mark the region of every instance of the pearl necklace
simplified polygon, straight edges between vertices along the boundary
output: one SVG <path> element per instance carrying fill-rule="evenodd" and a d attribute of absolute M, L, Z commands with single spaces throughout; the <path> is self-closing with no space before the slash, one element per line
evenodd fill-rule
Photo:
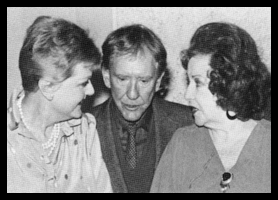
<path fill-rule="evenodd" d="M 49 154 L 48 152 L 48 156 L 50 156 L 55 148 L 56 146 L 57 140 L 59 136 L 60 132 L 60 124 L 58 123 L 56 124 L 55 124 L 50 137 L 48 141 L 47 142 L 42 144 L 42 148 L 45 150 L 51 148 Z M 24 97 L 24 95 L 22 95 L 17 102 L 17 107 L 18 105 L 20 115 L 23 123 L 26 128 L 31 132 L 32 132 L 30 128 L 27 124 L 24 117 L 22 109 L 22 101 Z"/>

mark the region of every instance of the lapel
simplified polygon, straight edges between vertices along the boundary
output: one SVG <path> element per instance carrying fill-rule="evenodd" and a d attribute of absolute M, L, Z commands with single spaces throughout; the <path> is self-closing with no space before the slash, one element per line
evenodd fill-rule
<path fill-rule="evenodd" d="M 103 104 L 102 104 L 98 111 L 98 114 L 96 114 L 97 124 L 97 129 L 99 133 L 100 140 L 103 157 L 110 175 L 113 192 L 118 193 L 124 193 L 128 192 L 127 187 L 124 180 L 122 171 L 120 167 L 120 163 L 119 158 L 116 152 L 116 148 L 112 130 L 111 113 L 111 106 L 112 98 L 110 98 Z M 155 169 L 159 162 L 161 156 L 165 148 L 172 136 L 176 129 L 183 125 L 174 118 L 179 117 L 185 117 L 183 116 L 175 116 L 176 114 L 174 107 L 168 106 L 165 100 L 161 99 L 155 96 L 152 103 L 153 112 L 153 116 L 155 129 L 156 145 L 156 156 Z"/>
<path fill-rule="evenodd" d="M 105 161 L 107 169 L 108 169 L 111 180 L 112 187 L 114 193 L 124 193 L 128 192 L 127 187 L 125 183 L 120 165 L 119 157 L 117 155 L 116 150 L 115 143 L 112 130 L 111 113 L 110 107 L 112 99 L 111 98 L 105 102 L 97 118 L 97 127 L 99 134 L 102 152 L 104 161 Z"/>
<path fill-rule="evenodd" d="M 180 127 L 179 123 L 172 119 L 170 114 L 174 112 L 169 111 L 167 106 L 165 102 L 167 102 L 166 101 L 157 97 L 154 97 L 152 104 L 153 110 L 153 114 L 155 127 L 156 147 L 156 159 L 155 168 L 156 168 L 159 162 L 161 156 L 164 150 L 172 136 L 176 129 Z"/>

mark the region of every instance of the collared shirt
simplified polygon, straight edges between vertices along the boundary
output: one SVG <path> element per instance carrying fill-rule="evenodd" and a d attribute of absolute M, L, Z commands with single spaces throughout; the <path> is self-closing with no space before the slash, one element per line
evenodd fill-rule
<path fill-rule="evenodd" d="M 94 116 L 88 114 L 84 114 L 81 119 L 75 119 L 61 123 L 60 134 L 54 152 L 48 157 L 40 142 L 28 131 L 21 121 L 18 109 L 15 101 L 22 95 L 22 90 L 18 93 L 13 95 L 14 97 L 8 109 L 7 118 L 7 192 L 12 193 L 16 192 L 23 193 L 61 193 L 106 192 L 112 192 L 109 175 L 105 164 L 102 158 L 98 134 L 96 128 L 96 122 Z"/>
<path fill-rule="evenodd" d="M 136 163 L 136 167 L 132 170 L 128 165 L 126 159 L 126 152 L 128 140 L 128 133 L 124 127 L 128 125 L 121 115 L 114 102 L 111 105 L 112 129 L 117 153 L 120 163 L 120 165 L 127 188 L 129 193 L 149 193 L 155 169 L 156 155 L 156 148 L 155 133 L 153 119 L 153 112 L 151 106 L 149 107 L 139 121 L 132 125 L 137 126 L 136 136 L 135 136 L 137 159 Z"/>
<path fill-rule="evenodd" d="M 207 129 L 203 128 L 192 127 L 178 129 L 166 149 L 157 168 L 151 190 L 154 193 L 158 192 L 203 193 L 214 193 L 221 192 L 220 184 L 222 176 L 225 171 L 221 161 Z M 229 172 L 233 174 L 233 178 L 226 192 L 229 193 L 267 193 L 271 192 L 271 123 L 265 120 L 261 120 L 256 126 L 249 137 L 240 154 L 236 163 Z"/>
<path fill-rule="evenodd" d="M 136 132 L 135 139 L 136 145 L 137 159 L 141 159 L 145 145 L 147 144 L 148 138 L 149 133 L 151 128 L 152 116 L 152 110 L 151 106 L 149 107 L 140 119 L 139 121 L 132 123 L 125 120 L 116 106 L 114 102 L 112 104 L 113 113 L 112 111 L 112 118 L 114 122 L 113 126 L 114 125 L 118 131 L 119 136 L 123 150 L 124 155 L 126 155 L 126 152 L 128 144 L 128 139 L 129 135 L 127 126 L 131 125 L 132 126 L 136 126 Z"/>

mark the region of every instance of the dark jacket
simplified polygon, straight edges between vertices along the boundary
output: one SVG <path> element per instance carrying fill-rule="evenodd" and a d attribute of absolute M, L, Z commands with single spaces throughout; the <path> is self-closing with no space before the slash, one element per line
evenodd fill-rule
<path fill-rule="evenodd" d="M 157 97 L 154 97 L 152 104 L 153 113 L 153 117 L 155 125 L 156 143 L 156 156 L 155 167 L 157 166 L 161 156 L 166 146 L 170 140 L 173 134 L 177 129 L 181 127 L 190 125 L 194 123 L 190 109 L 187 106 L 167 101 Z M 126 184 L 124 180 L 120 164 L 119 158 L 116 152 L 115 142 L 113 137 L 110 111 L 112 99 L 110 97 L 107 101 L 100 105 L 91 109 L 90 112 L 95 116 L 97 123 L 97 128 L 100 140 L 102 153 L 105 162 L 110 176 L 113 192 L 118 193 L 124 193 L 128 192 Z"/>

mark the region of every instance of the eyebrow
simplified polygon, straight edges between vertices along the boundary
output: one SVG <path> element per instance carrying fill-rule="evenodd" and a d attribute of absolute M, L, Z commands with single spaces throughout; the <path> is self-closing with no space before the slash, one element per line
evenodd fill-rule
<path fill-rule="evenodd" d="M 206 78 L 210 78 L 210 73 L 212 72 L 208 70 L 206 74 Z M 192 78 L 199 77 L 204 77 L 202 75 L 198 74 L 197 75 L 193 75 Z"/>
<path fill-rule="evenodd" d="M 154 77 L 155 76 L 150 76 L 152 75 L 148 76 L 140 76 L 137 78 L 144 79 L 150 79 Z"/>
<path fill-rule="evenodd" d="M 196 74 L 198 75 L 193 75 L 192 78 L 197 78 L 195 77 L 199 78 L 197 77 L 202 77 L 202 75 Z"/>
<path fill-rule="evenodd" d="M 119 77 L 128 77 L 128 75 L 119 74 L 115 73 L 113 73 L 114 76 Z"/>
<path fill-rule="evenodd" d="M 86 77 L 78 79 L 81 81 L 89 80 L 93 77 L 92 76 L 88 76 Z"/>
<path fill-rule="evenodd" d="M 154 77 L 155 76 L 149 75 L 147 76 L 139 76 L 136 78 L 145 79 L 143 78 L 147 79 L 150 79 Z M 129 75 L 119 74 L 118 74 L 114 72 L 112 72 L 112 74 L 118 77 L 129 77 Z"/>

